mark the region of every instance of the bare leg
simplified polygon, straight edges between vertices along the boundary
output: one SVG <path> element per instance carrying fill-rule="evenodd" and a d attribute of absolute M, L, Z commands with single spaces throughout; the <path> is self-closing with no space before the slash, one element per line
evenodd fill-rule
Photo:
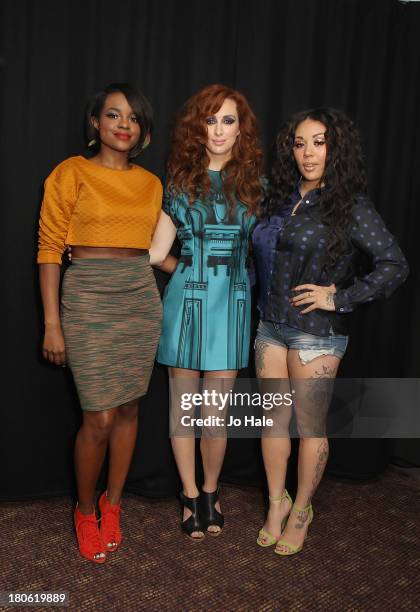
<path fill-rule="evenodd" d="M 138 399 L 118 407 L 109 441 L 110 457 L 107 490 L 107 495 L 108 501 L 112 504 L 117 504 L 120 502 L 123 489 L 131 462 L 137 435 L 138 413 Z"/>
<path fill-rule="evenodd" d="M 78 492 L 79 509 L 82 514 L 91 514 L 93 510 L 95 489 L 98 477 L 103 463 L 108 442 L 115 418 L 117 409 L 93 412 L 84 411 L 83 416 L 83 423 L 76 437 L 75 450 L 74 458 Z"/>
<path fill-rule="evenodd" d="M 200 380 L 200 371 L 177 368 L 169 368 L 169 374 L 171 386 L 171 402 L 170 409 L 171 413 L 170 417 L 171 425 L 171 444 L 178 470 L 182 483 L 184 493 L 186 497 L 195 498 L 200 494 L 196 483 L 195 464 L 195 438 L 194 433 L 190 430 L 183 435 L 179 425 L 182 412 L 180 405 L 180 393 L 191 393 L 198 392 Z M 187 520 L 192 514 L 188 508 L 184 507 L 183 516 L 183 521 Z M 199 531 L 193 532 L 190 536 L 200 538 L 204 536 L 204 532 Z"/>
<path fill-rule="evenodd" d="M 292 413 L 284 411 L 282 415 L 275 415 L 276 430 L 272 432 L 268 431 L 261 436 L 262 452 L 266 474 L 269 493 L 270 498 L 277 498 L 284 492 L 288 459 L 290 455 L 291 445 L 288 433 L 288 424 Z M 257 340 L 255 348 L 255 359 L 257 376 L 261 381 L 261 390 L 265 389 L 262 379 L 281 379 L 277 384 L 284 385 L 288 379 L 287 356 L 287 348 Z M 270 501 L 269 508 L 263 529 L 278 539 L 281 534 L 281 522 L 290 510 L 290 502 L 284 501 Z M 268 540 L 264 535 L 260 535 L 259 540 L 262 544 L 266 544 Z M 268 383 L 272 392 L 272 386 L 273 380 Z M 280 417 L 282 422 L 278 422 Z"/>
<path fill-rule="evenodd" d="M 226 450 L 227 442 L 226 432 L 216 431 L 211 432 L 211 428 L 203 431 L 200 443 L 204 474 L 203 492 L 213 493 L 218 487 L 218 482 L 224 459 Z M 204 373 L 204 388 L 211 390 L 216 390 L 217 392 L 228 393 L 233 387 L 237 372 L 236 370 L 227 370 L 225 371 L 209 371 Z M 227 410 L 221 411 L 216 408 L 207 412 L 203 410 L 201 415 L 204 417 L 208 414 L 217 414 L 222 417 L 226 418 Z M 220 531 L 220 527 L 216 525 L 208 525 L 208 531 L 216 532 Z M 220 502 L 218 500 L 214 506 L 218 512 L 221 512 Z"/>
<path fill-rule="evenodd" d="M 328 457 L 328 440 L 323 434 L 316 438 L 312 432 L 323 429 L 319 416 L 320 411 L 323 421 L 326 417 L 326 410 L 329 406 L 324 406 L 317 398 L 309 397 L 304 382 L 299 393 L 300 397 L 296 396 L 296 415 L 301 436 L 299 449 L 298 468 L 298 488 L 295 503 L 297 507 L 304 508 L 309 505 L 322 477 Z M 289 350 L 288 357 L 288 367 L 291 379 L 311 379 L 314 381 L 322 379 L 331 379 L 335 378 L 340 361 L 337 357 L 329 355 L 320 356 L 305 365 L 301 363 L 297 350 Z M 293 512 L 282 535 L 282 539 L 295 546 L 302 546 L 306 534 L 308 523 L 308 512 Z M 288 552 L 289 550 L 284 544 L 276 547 L 281 551 Z M 302 433 L 309 432 L 309 437 L 302 437 Z M 297 380 L 297 388 L 299 388 L 299 381 Z M 311 383 L 308 381 L 308 388 Z"/>

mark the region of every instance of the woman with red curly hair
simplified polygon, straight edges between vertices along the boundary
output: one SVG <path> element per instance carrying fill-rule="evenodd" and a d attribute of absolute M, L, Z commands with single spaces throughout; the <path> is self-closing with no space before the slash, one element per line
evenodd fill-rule
<path fill-rule="evenodd" d="M 260 148 L 255 117 L 245 97 L 231 88 L 216 84 L 204 87 L 187 101 L 177 119 L 167 166 L 168 176 L 163 208 L 150 250 L 151 263 L 173 274 L 164 294 L 164 319 L 157 360 L 169 367 L 171 398 L 171 428 L 172 446 L 183 487 L 181 499 L 184 508 L 182 527 L 184 532 L 195 540 L 202 540 L 205 534 L 220 535 L 223 525 L 223 516 L 220 511 L 218 481 L 226 449 L 226 434 L 223 426 L 226 408 L 216 404 L 212 395 L 212 405 L 202 405 L 201 420 L 196 420 L 185 402 L 187 396 L 190 400 L 200 389 L 200 375 L 203 371 L 203 389 L 220 391 L 232 388 L 238 370 L 248 365 L 250 334 L 250 289 L 246 264 L 249 236 L 255 222 L 254 212 L 262 197 L 261 177 L 263 156 Z M 204 481 L 200 495 L 196 482 L 195 467 L 195 438 L 194 425 L 204 425 L 200 444 L 204 473 Z M 168 254 L 176 235 L 181 243 L 181 254 L 177 264 Z"/>

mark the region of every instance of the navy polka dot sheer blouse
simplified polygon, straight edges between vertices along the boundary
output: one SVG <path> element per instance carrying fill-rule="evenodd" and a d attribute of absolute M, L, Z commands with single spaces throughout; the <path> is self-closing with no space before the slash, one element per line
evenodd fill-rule
<path fill-rule="evenodd" d="M 261 220 L 253 232 L 253 248 L 256 266 L 259 295 L 258 306 L 262 320 L 287 324 L 312 334 L 327 336 L 332 330 L 338 334 L 347 334 L 346 313 L 352 312 L 357 305 L 389 296 L 408 276 L 408 265 L 395 239 L 366 195 L 356 198 L 352 211 L 353 223 L 350 238 L 350 249 L 337 262 L 333 270 L 326 272 L 326 244 L 328 229 L 322 222 L 319 208 L 316 204 L 319 198 L 319 190 L 313 190 L 305 195 L 295 214 L 291 215 L 292 210 L 301 197 L 297 187 L 290 199 L 290 204 L 276 214 Z M 336 312 L 318 309 L 303 315 L 299 312 L 308 306 L 297 307 L 289 304 L 289 298 L 297 294 L 291 290 L 296 286 L 307 283 L 325 286 L 335 284 L 337 291 L 334 297 Z M 368 257 L 370 270 L 362 276 L 356 276 L 357 262 L 361 253 Z"/>

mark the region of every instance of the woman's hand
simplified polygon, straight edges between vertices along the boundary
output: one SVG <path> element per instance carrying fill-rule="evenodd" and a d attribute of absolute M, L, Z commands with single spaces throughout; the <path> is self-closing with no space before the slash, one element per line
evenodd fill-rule
<path fill-rule="evenodd" d="M 335 306 L 333 298 L 336 291 L 336 288 L 334 284 L 327 286 L 320 286 L 312 284 L 306 284 L 297 286 L 292 289 L 294 291 L 299 291 L 303 292 L 289 300 L 293 306 L 300 306 L 308 304 L 310 305 L 299 313 L 303 314 L 308 313 L 316 309 L 320 309 L 330 311 L 335 311 Z"/>
<path fill-rule="evenodd" d="M 44 340 L 42 349 L 43 357 L 52 363 L 63 366 L 63 368 L 66 364 L 66 359 L 64 338 L 60 324 L 46 324 L 45 329 Z"/>

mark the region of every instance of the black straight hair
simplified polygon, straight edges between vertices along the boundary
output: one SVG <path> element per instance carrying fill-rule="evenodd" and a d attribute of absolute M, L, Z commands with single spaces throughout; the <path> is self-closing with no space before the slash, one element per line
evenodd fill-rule
<path fill-rule="evenodd" d="M 122 93 L 131 107 L 135 115 L 140 126 L 140 137 L 138 142 L 130 151 L 128 157 L 132 159 L 138 156 L 141 152 L 151 135 L 153 127 L 153 110 L 149 102 L 142 92 L 128 83 L 112 83 L 92 96 L 87 105 L 85 117 L 85 134 L 88 145 L 93 142 L 92 150 L 98 151 L 100 147 L 98 132 L 91 122 L 93 117 L 99 120 L 100 115 L 103 109 L 107 96 L 113 93 Z"/>

